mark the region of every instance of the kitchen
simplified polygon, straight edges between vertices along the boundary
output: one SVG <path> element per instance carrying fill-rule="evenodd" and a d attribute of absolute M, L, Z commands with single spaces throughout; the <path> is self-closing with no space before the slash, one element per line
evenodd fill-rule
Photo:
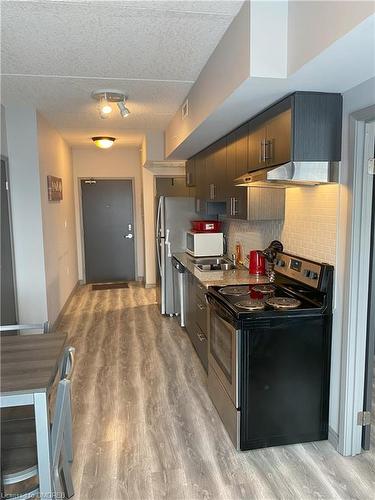
<path fill-rule="evenodd" d="M 2 155 L 5 159 L 13 235 L 16 326 L 42 324 L 51 333 L 34 336 L 64 340 L 75 352 L 71 416 L 73 433 L 61 483 L 54 491 L 79 498 L 253 498 L 351 497 L 372 498 L 374 451 L 371 421 L 372 300 L 360 300 L 371 292 L 373 234 L 371 161 L 374 130 L 374 76 L 371 43 L 374 12 L 365 2 L 355 9 L 346 2 L 240 2 L 129 2 L 100 4 L 100 10 L 87 3 L 55 1 L 26 4 L 30 26 L 45 27 L 23 37 L 14 24 L 17 1 L 4 6 L 5 65 L 2 71 Z M 52 491 L 47 462 L 49 433 L 47 425 L 36 437 L 48 440 L 37 446 L 41 495 Z M 62 199 L 49 201 L 45 176 L 60 178 Z M 34 341 L 25 332 L 1 343 Z M 108 150 L 95 147 L 100 139 L 107 139 Z M 57 47 L 63 33 L 67 48 Z M 18 42 L 13 48 L 10 25 Z M 39 59 L 35 46 L 44 46 Z M 60 58 L 51 56 L 53 45 Z M 72 50 L 73 40 L 83 41 Z"/>
<path fill-rule="evenodd" d="M 158 261 L 160 276 L 160 310 L 162 314 L 179 317 L 180 326 L 185 328 L 208 376 L 208 392 L 236 449 L 247 449 L 328 438 L 329 373 L 332 327 L 333 267 L 326 258 L 314 263 L 314 249 L 302 248 L 302 254 L 293 253 L 278 240 L 273 239 L 265 249 L 254 247 L 254 242 L 246 242 L 245 251 L 237 233 L 228 232 L 233 220 L 244 219 L 257 224 L 259 233 L 264 237 L 274 238 L 282 234 L 282 223 L 286 213 L 300 213 L 300 205 L 286 198 L 286 194 L 295 189 L 313 191 L 319 186 L 319 205 L 324 221 L 313 212 L 313 205 L 309 205 L 309 225 L 300 227 L 292 220 L 289 224 L 295 232 L 304 231 L 295 241 L 307 245 L 304 234 L 312 232 L 313 240 L 317 239 L 312 228 L 329 230 L 325 223 L 327 216 L 322 194 L 327 187 L 329 196 L 334 196 L 331 204 L 336 212 L 335 193 L 341 150 L 342 97 L 337 94 L 301 93 L 297 92 L 273 105 L 187 162 L 187 185 L 196 189 L 195 198 L 159 197 L 156 228 Z M 275 406 L 286 399 L 285 408 L 279 412 L 282 417 L 245 437 L 240 429 L 257 428 L 254 422 L 266 421 Z M 259 344 L 259 352 L 250 353 L 246 338 L 249 334 L 253 346 Z M 330 245 L 326 235 L 322 235 L 322 254 Z M 258 356 L 262 369 L 258 374 L 252 366 Z M 263 323 L 270 314 L 275 323 L 269 321 L 268 332 Z M 316 368 L 305 374 L 304 366 L 309 363 Z M 251 415 L 252 406 L 262 408 L 259 414 Z M 261 339 L 266 335 L 270 337 L 269 344 L 262 345 Z M 303 428 L 302 422 L 307 427 L 297 436 L 292 430 Z M 197 211 L 208 219 L 194 220 Z M 227 234 L 222 233 L 220 214 Z M 291 381 L 294 375 L 297 381 L 294 390 Z M 322 323 L 317 323 L 318 310 L 321 315 Z M 282 347 L 278 345 L 277 338 L 283 338 Z M 253 325 L 248 334 L 247 320 Z M 300 330 L 309 332 L 304 339 Z M 252 371 L 245 372 L 248 362 Z M 251 384 L 254 377 L 259 387 Z M 271 222 L 273 234 L 267 227 Z M 287 366 L 294 366 L 290 374 Z M 337 223 L 334 215 L 332 225 Z M 312 339 L 317 343 L 313 348 Z"/>

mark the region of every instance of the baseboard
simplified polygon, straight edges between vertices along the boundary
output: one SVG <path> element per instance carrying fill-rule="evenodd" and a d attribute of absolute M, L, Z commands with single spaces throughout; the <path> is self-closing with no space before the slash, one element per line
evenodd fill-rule
<path fill-rule="evenodd" d="M 58 326 L 63 316 L 66 311 L 73 296 L 76 292 L 78 288 L 78 287 L 82 285 L 83 280 L 78 280 L 69 295 L 58 316 L 50 329 L 50 331 L 54 331 Z"/>
<path fill-rule="evenodd" d="M 136 279 L 137 282 L 144 282 L 144 277 L 142 276 L 138 276 Z"/>
<path fill-rule="evenodd" d="M 145 282 L 144 287 L 148 289 L 149 288 L 154 288 L 158 285 L 154 284 L 146 283 Z"/>
<path fill-rule="evenodd" d="M 337 451 L 338 448 L 338 444 L 339 440 L 337 432 L 335 431 L 329 426 L 328 433 L 328 440 L 331 444 Z"/>

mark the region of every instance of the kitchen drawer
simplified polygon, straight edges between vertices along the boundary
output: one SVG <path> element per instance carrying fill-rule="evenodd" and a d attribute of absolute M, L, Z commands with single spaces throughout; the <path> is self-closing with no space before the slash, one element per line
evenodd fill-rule
<path fill-rule="evenodd" d="M 207 306 L 206 301 L 202 302 L 200 295 L 197 294 L 196 299 L 196 321 L 202 331 L 205 335 L 207 338 Z"/>
<path fill-rule="evenodd" d="M 197 279 L 195 279 L 195 290 L 197 298 L 204 304 L 206 304 L 206 298 L 205 298 L 207 291 L 206 287 Z"/>
<path fill-rule="evenodd" d="M 196 324 L 193 330 L 192 335 L 189 335 L 192 341 L 194 347 L 197 353 L 206 372 L 208 371 L 208 345 L 207 338 L 201 330 L 197 324 Z"/>

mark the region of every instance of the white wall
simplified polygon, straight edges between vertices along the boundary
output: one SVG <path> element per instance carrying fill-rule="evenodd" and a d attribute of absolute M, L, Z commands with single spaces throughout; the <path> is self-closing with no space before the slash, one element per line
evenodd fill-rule
<path fill-rule="evenodd" d="M 7 144 L 6 131 L 5 109 L 3 105 L 2 104 L 0 108 L 1 129 L 1 134 L 0 151 L 2 155 L 7 156 L 8 154 Z"/>
<path fill-rule="evenodd" d="M 352 197 L 351 186 L 354 167 L 349 155 L 349 131 L 350 115 L 354 112 L 375 104 L 375 77 L 347 91 L 343 96 L 343 118 L 342 141 L 342 155 L 340 172 L 339 203 L 337 229 L 336 284 L 336 310 L 334 316 L 332 354 L 331 387 L 330 422 L 331 427 L 338 433 L 339 427 L 340 395 L 341 369 L 341 347 L 343 343 L 343 337 L 347 332 L 347 326 L 345 322 L 345 315 L 347 304 L 346 290 L 344 286 L 347 271 L 348 255 L 348 248 L 350 236 Z"/>
<path fill-rule="evenodd" d="M 250 1 L 250 75 L 253 77 L 260 77 L 283 78 L 287 77 L 287 55 L 288 49 L 287 45 L 288 33 L 288 0 L 277 0 L 269 1 Z"/>
<path fill-rule="evenodd" d="M 111 150 L 104 150 L 97 148 L 93 145 L 89 148 L 73 148 L 72 152 L 73 158 L 74 182 L 74 191 L 76 214 L 77 247 L 78 259 L 79 279 L 84 280 L 83 241 L 83 236 L 81 218 L 81 206 L 80 179 L 83 178 L 125 178 L 134 180 L 135 200 L 133 200 L 134 206 L 135 223 L 136 263 L 136 275 L 137 279 L 143 279 L 144 275 L 144 247 L 142 213 L 142 183 L 141 160 L 139 148 L 137 147 L 116 148 L 116 143 Z"/>
<path fill-rule="evenodd" d="M 189 103 L 189 116 L 182 120 L 181 109 L 180 107 L 166 129 L 166 158 L 170 155 L 192 132 L 202 122 L 249 76 L 250 68 L 250 11 L 249 2 L 244 2 L 243 6 L 222 38 L 200 74 L 188 95 Z"/>
<path fill-rule="evenodd" d="M 37 118 L 41 207 L 42 211 L 45 270 L 47 296 L 48 318 L 51 323 L 55 322 L 60 312 L 78 281 L 77 253 L 75 223 L 72 159 L 70 147 L 39 113 Z M 47 175 L 51 175 L 62 178 L 63 192 L 63 200 L 59 202 L 48 202 Z"/>
<path fill-rule="evenodd" d="M 15 268 L 19 321 L 23 323 L 41 323 L 47 320 L 48 316 L 43 236 L 38 148 L 36 109 L 24 106 L 5 106 L 5 112 L 9 166 L 9 174 L 15 262 Z"/>
<path fill-rule="evenodd" d="M 316 56 L 338 39 L 343 36 L 375 11 L 375 6 L 374 2 L 368 1 L 289 1 L 288 28 L 288 73 L 291 74 Z"/>
<path fill-rule="evenodd" d="M 143 200 L 144 239 L 145 241 L 145 287 L 151 287 L 156 285 L 156 257 L 155 224 L 155 198 L 156 194 L 155 187 L 155 178 L 158 176 L 178 176 L 185 175 L 185 167 L 156 167 L 152 168 L 142 168 Z"/>

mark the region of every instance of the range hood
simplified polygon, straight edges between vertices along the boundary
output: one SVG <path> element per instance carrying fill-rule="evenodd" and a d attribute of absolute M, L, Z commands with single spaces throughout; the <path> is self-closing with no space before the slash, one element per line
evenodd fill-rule
<path fill-rule="evenodd" d="M 330 183 L 338 183 L 338 172 L 339 162 L 309 162 L 311 161 L 297 162 L 293 161 L 277 167 L 271 167 L 244 174 L 233 181 L 236 186 L 260 186 L 289 187 L 301 185 L 304 186 L 311 186 Z"/>

